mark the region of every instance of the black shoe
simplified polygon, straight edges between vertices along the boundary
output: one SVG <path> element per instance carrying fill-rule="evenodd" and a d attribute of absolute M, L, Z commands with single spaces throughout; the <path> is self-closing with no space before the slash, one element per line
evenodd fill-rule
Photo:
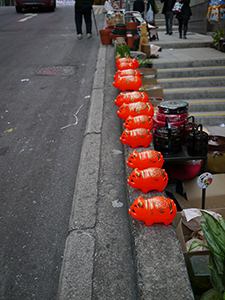
<path fill-rule="evenodd" d="M 170 33 L 166 32 L 165 35 L 168 35 Z"/>
<path fill-rule="evenodd" d="M 170 32 L 169 35 L 172 35 L 173 33 L 174 32 Z"/>
<path fill-rule="evenodd" d="M 187 39 L 187 37 L 185 36 L 182 38 Z"/>
<path fill-rule="evenodd" d="M 179 38 L 182 39 L 182 35 L 180 35 Z"/>

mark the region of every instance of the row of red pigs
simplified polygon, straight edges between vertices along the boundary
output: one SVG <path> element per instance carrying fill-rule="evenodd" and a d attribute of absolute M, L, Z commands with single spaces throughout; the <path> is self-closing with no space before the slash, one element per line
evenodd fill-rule
<path fill-rule="evenodd" d="M 138 91 L 142 84 L 140 72 L 137 69 L 139 65 L 136 59 L 125 58 L 121 58 L 116 61 L 116 66 L 118 70 L 115 75 L 113 85 L 123 91 L 116 97 L 115 104 L 120 107 L 117 113 L 118 117 L 125 121 L 124 124 L 125 129 L 120 138 L 121 142 L 133 148 L 141 146 L 147 148 L 150 144 L 152 140 L 151 130 L 153 126 L 152 118 L 154 114 L 154 107 L 149 103 L 149 99 L 146 93 Z M 144 194 L 154 189 L 161 193 L 168 184 L 168 175 L 162 168 L 164 161 L 162 154 L 154 150 L 146 150 L 139 153 L 135 151 L 130 155 L 126 162 L 128 166 L 134 169 L 126 182 L 134 188 L 140 189 Z M 163 223 L 168 226 L 175 217 L 177 210 L 175 203 L 172 199 L 161 196 L 157 196 L 145 199 L 140 196 L 133 203 L 129 210 L 129 214 L 135 219 L 144 221 L 147 226 L 157 223 Z"/>

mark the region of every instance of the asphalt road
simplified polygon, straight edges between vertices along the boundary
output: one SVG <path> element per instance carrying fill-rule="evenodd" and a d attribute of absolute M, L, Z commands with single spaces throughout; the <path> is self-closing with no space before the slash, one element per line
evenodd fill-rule
<path fill-rule="evenodd" d="M 93 38 L 87 41 L 86 37 L 78 41 L 75 32 L 73 7 L 57 7 L 54 13 L 36 11 L 28 14 L 17 14 L 14 7 L 0 7 L 0 142 L 0 229 L 0 299 L 36 299 L 53 300 L 56 295 L 65 241 L 67 236 L 70 213 L 83 137 L 87 116 L 92 85 L 100 39 L 93 24 Z M 99 13 L 96 17 L 99 29 L 103 26 L 105 15 Z"/>

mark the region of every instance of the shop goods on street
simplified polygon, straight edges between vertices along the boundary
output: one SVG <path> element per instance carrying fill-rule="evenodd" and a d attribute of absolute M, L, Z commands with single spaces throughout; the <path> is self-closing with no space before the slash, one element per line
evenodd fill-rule
<path fill-rule="evenodd" d="M 219 299 L 225 291 L 223 284 L 219 290 L 210 279 L 210 271 L 206 272 L 202 278 L 208 282 L 206 286 L 198 282 L 198 272 L 201 272 L 202 260 L 198 261 L 202 254 L 205 268 L 209 264 L 211 271 L 211 279 L 224 276 L 221 272 L 217 275 L 217 263 L 210 258 L 209 254 L 214 255 L 213 249 L 210 245 L 209 238 L 204 236 L 204 232 L 199 233 L 206 221 L 202 213 L 202 209 L 206 210 L 216 218 L 224 221 L 225 213 L 224 208 L 224 188 L 221 180 L 224 180 L 225 164 L 224 158 L 225 146 L 224 137 L 209 135 L 203 124 L 197 124 L 195 118 L 189 112 L 189 104 L 185 101 L 164 101 L 163 86 L 157 84 L 157 69 L 153 69 L 149 61 L 143 67 L 143 60 L 131 58 L 128 49 L 123 58 L 117 50 L 117 45 L 124 45 L 127 41 L 126 36 L 123 39 L 110 35 L 115 38 L 114 44 L 115 48 L 115 65 L 117 70 L 112 81 L 113 86 L 118 89 L 118 95 L 114 102 L 118 106 L 117 115 L 121 120 L 124 129 L 119 139 L 125 146 L 126 163 L 130 171 L 127 179 L 128 191 L 132 193 L 131 189 L 141 191 L 141 196 L 134 199 L 129 208 L 129 214 L 135 222 L 143 222 L 147 227 L 156 224 L 163 224 L 167 227 L 173 220 L 180 241 L 194 295 L 215 292 Z M 216 230 L 217 223 L 212 223 L 212 230 Z M 170 185 L 174 185 L 176 190 L 170 191 Z M 128 45 L 131 52 L 135 47 L 130 47 L 127 42 L 125 49 Z M 220 243 L 216 240 L 215 244 L 218 249 Z M 144 49 L 140 43 L 136 48 Z M 221 256 L 221 261 L 225 263 L 225 257 Z M 195 227 L 189 225 L 195 223 Z"/>

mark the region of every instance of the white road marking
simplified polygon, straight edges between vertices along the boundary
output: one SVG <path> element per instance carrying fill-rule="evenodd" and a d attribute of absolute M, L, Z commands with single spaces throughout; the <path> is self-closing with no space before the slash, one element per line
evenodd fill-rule
<path fill-rule="evenodd" d="M 17 22 L 22 22 L 27 21 L 27 20 L 37 16 L 37 14 L 25 14 L 26 17 L 22 19 L 21 19 Z"/>

